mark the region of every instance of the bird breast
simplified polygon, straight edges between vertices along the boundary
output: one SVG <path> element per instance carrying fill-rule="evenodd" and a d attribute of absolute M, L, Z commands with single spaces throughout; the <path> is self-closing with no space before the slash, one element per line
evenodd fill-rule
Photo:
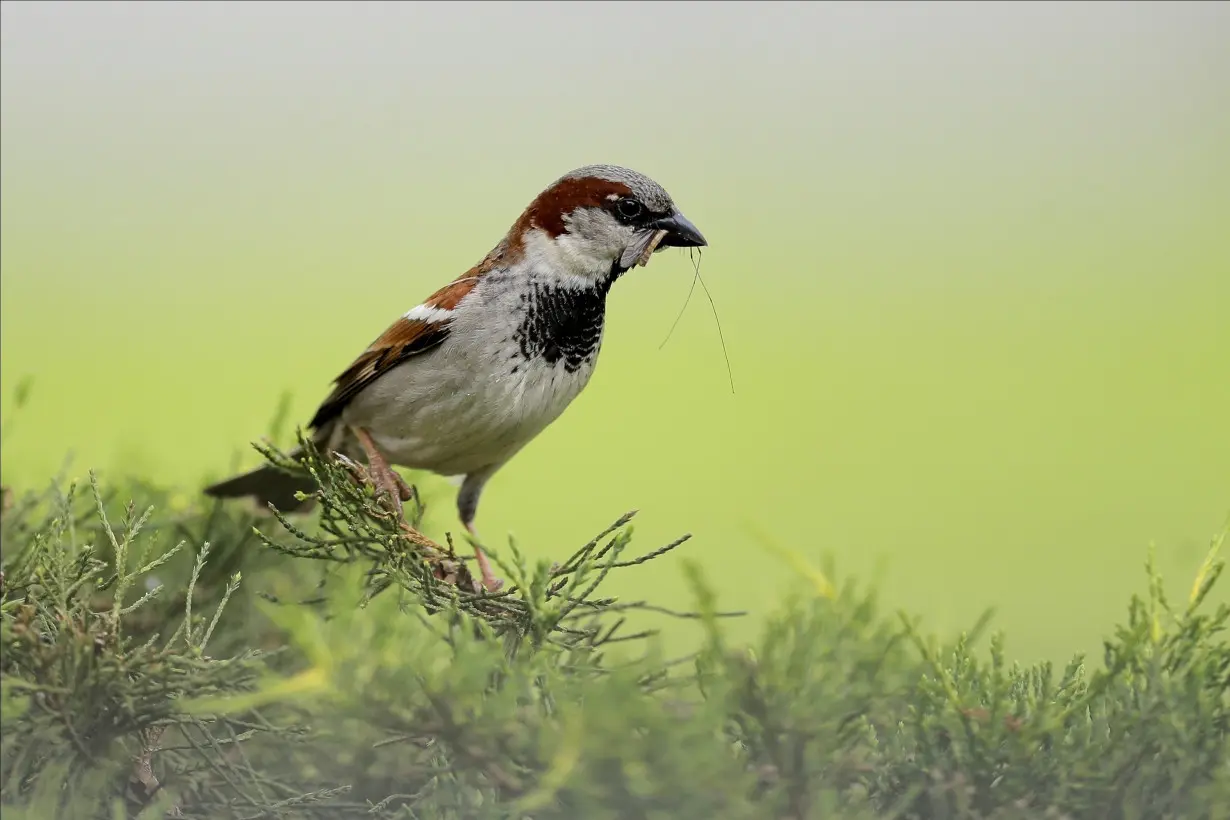
<path fill-rule="evenodd" d="M 391 463 L 450 475 L 463 474 L 505 461 L 555 420 L 588 383 L 602 342 L 606 287 L 577 288 L 553 282 L 492 279 L 476 289 L 455 312 L 448 339 L 431 353 L 413 357 L 384 375 L 354 399 L 346 414 L 347 423 L 367 427 Z"/>

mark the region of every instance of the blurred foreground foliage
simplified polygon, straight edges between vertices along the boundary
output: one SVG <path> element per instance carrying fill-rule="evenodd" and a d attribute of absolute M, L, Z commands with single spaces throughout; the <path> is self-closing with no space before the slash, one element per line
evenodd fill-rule
<path fill-rule="evenodd" d="M 983 651 L 972 648 L 982 624 L 952 645 L 921 634 L 909 619 L 881 614 L 873 595 L 850 584 L 786 598 L 764 617 L 763 637 L 753 646 L 732 646 L 698 564 L 685 562 L 694 600 L 668 609 L 603 597 L 603 579 L 654 559 L 663 570 L 678 543 L 632 558 L 628 515 L 562 564 L 529 566 L 514 547 L 498 551 L 507 587 L 498 596 L 479 596 L 438 580 L 383 507 L 341 467 L 312 455 L 319 513 L 298 523 L 232 505 L 195 508 L 156 486 L 51 486 L 46 492 L 6 497 L 3 521 L 1 806 L 9 818 L 663 818 L 1215 818 L 1230 812 L 1230 649 L 1224 631 L 1230 608 L 1207 600 L 1222 568 L 1216 539 L 1185 601 L 1168 602 L 1150 564 L 1147 594 L 1130 601 L 1125 622 L 1106 641 L 1102 664 L 1022 667 L 1007 662 L 1000 635 Z M 652 634 L 629 632 L 626 619 L 637 609 L 698 619 L 705 637 L 690 658 L 664 658 Z"/>

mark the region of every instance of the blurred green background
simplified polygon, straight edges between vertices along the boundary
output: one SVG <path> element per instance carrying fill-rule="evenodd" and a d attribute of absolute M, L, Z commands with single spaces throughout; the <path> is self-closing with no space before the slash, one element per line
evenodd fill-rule
<path fill-rule="evenodd" d="M 766 611 L 797 579 L 752 533 L 880 583 L 887 604 L 923 614 L 929 627 L 955 631 L 995 605 L 1012 654 L 1026 660 L 1092 649 L 1142 583 L 1147 544 L 1156 541 L 1161 568 L 1182 592 L 1230 505 L 1230 10 L 1226 4 L 722 4 L 4 3 L 2 36 L 2 358 L 5 483 L 41 483 L 73 451 L 72 474 L 138 472 L 190 488 L 259 457 L 246 444 L 265 433 L 283 391 L 293 392 L 293 421 L 305 422 L 337 373 L 394 318 L 483 256 L 541 187 L 586 162 L 624 163 L 660 180 L 711 241 L 700 266 L 722 322 L 737 391 L 732 396 L 712 313 L 698 290 L 668 345 L 658 349 L 687 292 L 693 269 L 684 253 L 661 254 L 614 289 L 600 368 L 573 408 L 492 481 L 478 523 L 490 541 L 512 532 L 531 554 L 561 557 L 628 508 L 639 508 L 638 543 L 647 548 L 688 530 L 724 605 Z M 626 572 L 618 591 L 668 601 L 685 589 L 676 562 Z M 453 526 L 451 486 L 432 478 L 431 533 Z M 15 384 L 35 377 L 28 407 L 10 414 Z"/>

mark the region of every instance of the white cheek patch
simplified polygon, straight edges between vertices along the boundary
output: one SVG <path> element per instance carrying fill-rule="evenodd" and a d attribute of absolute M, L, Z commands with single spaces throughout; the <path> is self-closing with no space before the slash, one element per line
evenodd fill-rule
<path fill-rule="evenodd" d="M 541 275 L 547 273 L 554 282 L 573 287 L 582 288 L 591 286 L 595 278 L 604 275 L 609 270 L 610 260 L 594 254 L 584 241 L 567 232 L 553 240 L 540 230 L 530 230 L 524 237 L 525 260 L 529 268 Z"/>
<path fill-rule="evenodd" d="M 433 307 L 425 305 L 417 305 L 404 314 L 405 319 L 411 321 L 420 321 L 428 323 L 435 323 L 449 320 L 452 316 L 453 311 L 446 309 Z"/>

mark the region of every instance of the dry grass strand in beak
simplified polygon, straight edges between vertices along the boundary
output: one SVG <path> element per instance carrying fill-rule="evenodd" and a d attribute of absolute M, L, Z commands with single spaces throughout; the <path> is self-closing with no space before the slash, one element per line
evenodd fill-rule
<path fill-rule="evenodd" d="M 654 234 L 641 254 L 636 261 L 637 266 L 646 266 L 651 256 L 668 232 L 665 230 L 657 230 Z"/>
<path fill-rule="evenodd" d="M 692 261 L 694 266 L 694 276 L 690 286 L 684 303 L 660 346 L 658 350 L 662 350 L 671 337 L 689 303 L 698 282 L 699 282 L 708 300 L 712 311 L 728 373 L 732 395 L 736 392 L 733 380 L 733 374 L 719 319 L 713 299 L 700 275 L 700 262 L 703 252 L 698 248 L 689 248 L 689 257 Z M 696 256 L 692 255 L 695 250 Z"/>
<path fill-rule="evenodd" d="M 714 301 L 704 281 L 699 272 L 699 260 L 700 254 L 698 249 L 698 256 L 694 264 L 696 281 L 698 281 L 710 305 L 717 331 L 728 374 L 732 395 L 736 392 L 733 378 L 733 373 L 720 322 Z"/>

